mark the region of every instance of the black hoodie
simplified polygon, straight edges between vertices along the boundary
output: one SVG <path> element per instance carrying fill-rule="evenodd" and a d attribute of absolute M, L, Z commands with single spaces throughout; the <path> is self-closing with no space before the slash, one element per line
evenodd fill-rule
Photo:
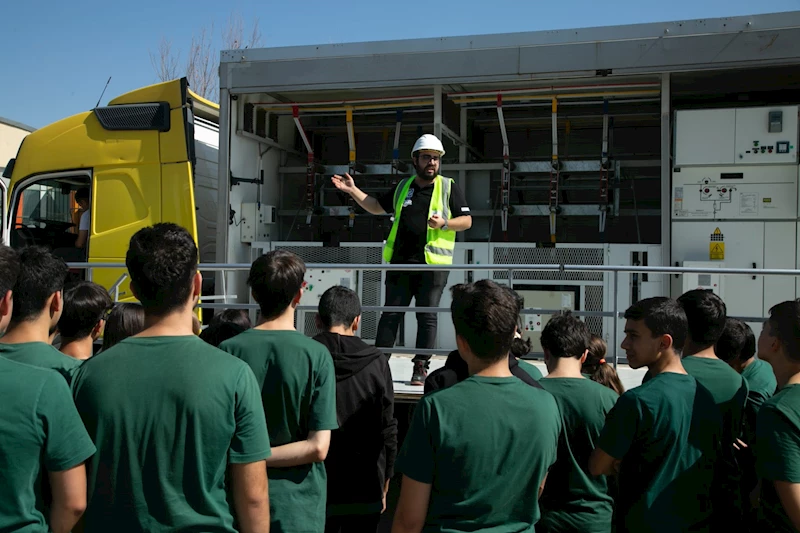
<path fill-rule="evenodd" d="M 424 385 L 424 394 L 447 388 L 468 378 L 469 377 L 468 366 L 461 357 L 458 351 L 454 350 L 448 356 L 444 366 L 431 373 L 426 379 Z M 531 386 L 538 388 L 542 388 L 540 384 L 535 380 L 523 369 L 519 367 L 519 362 L 513 354 L 509 354 L 509 369 L 512 374 Z"/>
<path fill-rule="evenodd" d="M 394 416 L 394 403 L 393 382 L 387 357 L 379 350 L 356 337 L 324 332 L 313 338 L 328 348 L 333 358 L 336 376 L 338 429 L 332 432 L 330 448 L 325 462 L 328 480 L 328 515 L 337 515 L 381 513 L 383 489 L 386 480 L 392 478 L 397 448 L 397 421 Z"/>

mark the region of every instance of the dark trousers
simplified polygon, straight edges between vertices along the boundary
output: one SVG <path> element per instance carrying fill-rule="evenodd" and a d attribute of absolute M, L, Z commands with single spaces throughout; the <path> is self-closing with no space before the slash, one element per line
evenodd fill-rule
<path fill-rule="evenodd" d="M 438 307 L 449 275 L 449 271 L 388 271 L 386 277 L 386 291 L 385 306 L 408 307 L 413 297 L 416 307 Z M 378 325 L 375 346 L 380 347 L 393 347 L 397 336 L 399 325 L 404 316 L 404 312 L 383 312 Z M 435 346 L 438 322 L 436 313 L 416 313 L 417 323 L 416 349 L 433 349 Z M 432 355 L 415 355 L 413 361 L 428 361 Z"/>
<path fill-rule="evenodd" d="M 381 518 L 380 512 L 375 514 L 361 515 L 328 516 L 326 520 L 325 533 L 365 533 L 376 532 Z"/>

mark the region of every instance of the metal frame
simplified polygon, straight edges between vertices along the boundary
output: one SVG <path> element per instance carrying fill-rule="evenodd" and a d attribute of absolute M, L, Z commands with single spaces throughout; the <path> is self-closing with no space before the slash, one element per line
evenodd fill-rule
<path fill-rule="evenodd" d="M 348 264 L 347 267 L 354 270 L 375 270 L 390 271 L 394 270 L 417 271 L 476 271 L 505 270 L 509 272 L 509 282 L 513 284 L 513 271 L 545 270 L 550 271 L 605 272 L 612 274 L 613 296 L 613 312 L 593 312 L 579 311 L 574 313 L 578 316 L 610 316 L 613 320 L 614 326 L 611 330 L 611 345 L 616 347 L 618 343 L 617 322 L 621 316 L 618 306 L 619 274 L 645 273 L 660 274 L 708 273 L 724 275 L 800 276 L 800 270 L 790 269 L 695 268 L 689 267 L 584 265 L 564 264 L 481 264 L 426 265 L 418 264 L 409 265 L 391 264 Z M 250 270 L 251 264 L 226 264 L 210 263 L 198 265 L 198 270 L 215 272 L 246 271 Z M 125 268 L 125 264 L 107 263 L 68 263 L 69 268 L 86 269 L 91 277 L 93 270 L 100 268 Z M 217 308 L 258 309 L 256 304 L 210 304 L 201 302 L 198 306 L 208 308 Z M 411 307 L 373 306 L 362 307 L 363 311 L 410 311 Z M 407 348 L 393 348 L 394 353 L 449 353 L 449 350 L 419 350 Z M 310 269 L 329 269 L 342 268 L 341 264 L 307 263 L 306 267 Z M 414 312 L 450 312 L 448 307 L 413 307 Z M 550 314 L 560 311 L 560 309 L 527 309 L 522 311 Z M 768 317 L 731 317 L 750 322 L 764 322 Z M 616 349 L 613 353 L 613 364 L 616 368 L 619 362 Z M 298 306 L 298 310 L 305 311 L 314 310 L 312 306 Z"/>

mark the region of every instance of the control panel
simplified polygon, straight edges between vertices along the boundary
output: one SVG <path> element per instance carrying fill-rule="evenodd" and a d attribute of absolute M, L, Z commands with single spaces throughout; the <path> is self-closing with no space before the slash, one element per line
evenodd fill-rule
<path fill-rule="evenodd" d="M 262 241 L 269 241 L 277 219 L 277 211 L 275 207 L 270 205 L 253 203 L 241 203 L 241 219 L 239 223 L 241 227 L 240 240 L 243 243 L 250 243 Z"/>
<path fill-rule="evenodd" d="M 798 118 L 798 106 L 787 106 L 701 110 L 682 110 L 675 113 L 675 167 L 700 165 L 797 164 Z"/>
<path fill-rule="evenodd" d="M 687 167 L 677 168 L 673 171 L 672 204 L 672 216 L 673 220 L 764 219 L 795 219 L 797 211 L 797 197 L 798 165 L 765 165 L 763 166 Z"/>
<path fill-rule="evenodd" d="M 552 312 L 545 312 L 549 310 L 576 310 L 579 298 L 579 287 L 560 287 L 530 286 L 523 284 L 515 284 L 515 291 L 524 298 L 524 307 L 534 311 L 523 315 L 522 335 L 523 339 L 530 339 L 532 343 L 532 351 L 538 353 L 542 352 L 540 339 L 542 330 L 552 316 Z"/>
<path fill-rule="evenodd" d="M 773 108 L 749 108 L 736 110 L 736 162 L 753 164 L 764 163 L 797 163 L 798 111 L 797 106 Z"/>
<path fill-rule="evenodd" d="M 334 286 L 340 285 L 353 290 L 357 290 L 356 285 L 356 271 L 352 269 L 316 269 L 308 268 L 304 280 L 304 291 L 300 301 L 300 306 L 318 306 L 322 294 L 328 289 Z"/>

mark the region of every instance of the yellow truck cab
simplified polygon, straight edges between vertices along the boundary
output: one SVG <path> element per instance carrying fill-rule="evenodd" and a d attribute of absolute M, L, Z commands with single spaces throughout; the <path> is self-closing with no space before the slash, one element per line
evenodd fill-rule
<path fill-rule="evenodd" d="M 117 97 L 104 106 L 55 122 L 28 135 L 21 144 L 16 158 L 9 161 L 3 175 L 9 179 L 8 210 L 4 215 L 3 242 L 15 248 L 34 245 L 45 246 L 69 262 L 124 263 L 130 237 L 139 229 L 160 222 L 175 222 L 190 231 L 201 250 L 202 261 L 212 261 L 215 248 L 217 163 L 219 107 L 189 91 L 186 78 L 149 86 Z M 127 280 L 123 280 L 126 269 L 94 269 L 92 280 L 108 288 L 117 287 L 120 300 L 132 299 Z M 85 247 L 76 247 L 82 207 L 88 207 L 88 242 Z M 87 187 L 90 201 L 78 203 L 75 193 Z M 205 213 L 197 213 L 200 205 Z M 73 274 L 85 278 L 82 272 Z"/>

